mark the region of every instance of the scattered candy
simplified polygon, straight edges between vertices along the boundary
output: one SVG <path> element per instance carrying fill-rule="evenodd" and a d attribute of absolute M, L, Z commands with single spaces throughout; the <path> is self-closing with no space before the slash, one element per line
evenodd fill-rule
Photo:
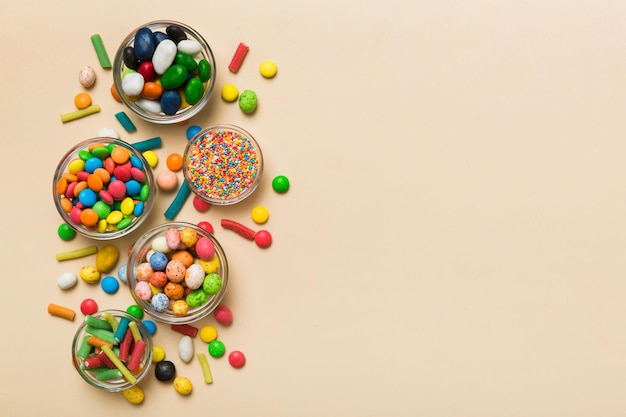
<path fill-rule="evenodd" d="M 61 114 L 61 122 L 64 123 L 82 118 L 86 116 L 100 112 L 100 105 L 90 105 L 89 107 L 71 112 Z"/>
<path fill-rule="evenodd" d="M 134 142 L 132 145 L 138 152 L 142 152 L 150 150 L 161 147 L 162 145 L 162 141 L 161 137 L 154 137 L 154 138 L 143 140 L 144 141 Z"/>
<path fill-rule="evenodd" d="M 142 154 L 148 163 L 151 168 L 155 168 L 157 166 L 158 162 L 158 157 L 155 152 L 151 150 L 147 150 Z"/>
<path fill-rule="evenodd" d="M 211 204 L 203 199 L 196 195 L 193 199 L 193 205 L 195 209 L 199 212 L 204 212 L 208 211 L 211 206 Z"/>
<path fill-rule="evenodd" d="M 57 228 L 57 233 L 60 238 L 65 241 L 69 241 L 73 239 L 76 235 L 77 234 L 75 230 L 70 227 L 67 223 L 63 223 Z"/>
<path fill-rule="evenodd" d="M 191 325 L 187 324 L 171 324 L 171 329 L 189 337 L 195 338 L 199 331 L 199 329 Z"/>
<path fill-rule="evenodd" d="M 245 355 L 240 351 L 236 350 L 230 353 L 228 357 L 229 362 L 232 367 L 236 368 L 240 368 L 244 366 L 246 361 Z"/>
<path fill-rule="evenodd" d="M 116 88 L 115 83 L 113 83 L 110 88 L 110 92 L 115 101 L 122 103 L 122 101 Z"/>
<path fill-rule="evenodd" d="M 272 243 L 272 237 L 269 231 L 265 230 L 259 230 L 255 235 L 254 240 L 258 247 L 263 248 L 268 248 Z"/>
<path fill-rule="evenodd" d="M 214 326 L 207 325 L 203 327 L 202 327 L 199 332 L 199 336 L 202 341 L 206 343 L 208 343 L 216 339 L 217 337 L 217 331 Z"/>
<path fill-rule="evenodd" d="M 185 175 L 194 191 L 198 195 L 214 204 L 226 204 L 239 201 L 251 193 L 257 186 L 262 170 L 262 155 L 260 149 L 252 137 L 246 132 L 228 127 L 217 127 L 206 131 L 192 141 L 186 151 L 184 164 Z"/>
<path fill-rule="evenodd" d="M 182 395 L 189 395 L 192 391 L 192 385 L 191 381 L 187 378 L 182 376 L 179 376 L 174 379 L 173 387 L 174 386 L 175 391 Z"/>
<path fill-rule="evenodd" d="M 196 355 L 201 367 L 203 375 L 204 380 L 206 384 L 211 384 L 213 381 L 212 375 L 206 355 L 203 353 L 199 353 Z"/>
<path fill-rule="evenodd" d="M 98 305 L 96 301 L 90 298 L 87 298 L 82 301 L 80 305 L 80 309 L 83 314 L 87 315 L 91 315 L 95 314 L 98 310 Z"/>
<path fill-rule="evenodd" d="M 100 279 L 100 274 L 95 266 L 88 265 L 82 267 L 79 272 L 80 278 L 85 282 L 89 284 L 93 284 L 97 283 Z"/>
<path fill-rule="evenodd" d="M 56 254 L 56 260 L 61 261 L 75 259 L 95 254 L 99 251 L 96 245 L 92 245 L 87 247 L 73 250 Z"/>
<path fill-rule="evenodd" d="M 150 335 L 154 335 L 156 332 L 157 328 L 156 323 L 155 323 L 151 320 L 145 320 L 143 321 L 144 325 L 150 334 Z"/>
<path fill-rule="evenodd" d="M 81 68 L 78 76 L 79 82 L 83 87 L 88 88 L 94 84 L 96 80 L 96 74 L 94 69 L 90 66 L 86 66 Z"/>
<path fill-rule="evenodd" d="M 232 73 L 237 73 L 239 69 L 242 64 L 245 57 L 249 50 L 249 47 L 245 43 L 241 42 L 238 46 L 229 64 L 228 68 Z"/>
<path fill-rule="evenodd" d="M 290 185 L 289 181 L 287 177 L 283 175 L 277 175 L 272 181 L 272 186 L 275 191 L 279 193 L 284 193 L 288 190 Z"/>
<path fill-rule="evenodd" d="M 132 304 L 127 307 L 126 312 L 131 315 L 137 318 L 138 319 L 142 319 L 144 314 L 142 309 L 139 305 L 133 304 Z"/>
<path fill-rule="evenodd" d="M 145 395 L 142 389 L 138 384 L 134 386 L 127 389 L 123 390 L 123 395 L 126 400 L 130 403 L 136 405 L 141 404 L 144 400 Z"/>
<path fill-rule="evenodd" d="M 176 368 L 173 362 L 164 360 L 156 364 L 155 369 L 155 376 L 159 381 L 166 382 L 171 381 L 175 378 L 176 374 Z"/>
<path fill-rule="evenodd" d="M 249 114 L 255 111 L 257 107 L 258 101 L 257 95 L 254 91 L 250 90 L 244 90 L 239 97 L 239 107 L 244 113 Z"/>
<path fill-rule="evenodd" d="M 236 101 L 239 96 L 239 92 L 236 86 L 232 84 L 226 84 L 222 87 L 221 91 L 221 95 L 224 101 L 228 102 L 232 102 Z"/>
<path fill-rule="evenodd" d="M 183 362 L 188 363 L 192 360 L 194 354 L 193 341 L 191 337 L 184 335 L 180 340 L 178 346 L 178 353 L 180 358 Z"/>
<path fill-rule="evenodd" d="M 101 281 L 101 287 L 104 292 L 108 294 L 114 294 L 118 291 L 119 287 L 119 283 L 117 279 L 115 277 L 111 276 L 105 276 Z"/>
<path fill-rule="evenodd" d="M 127 284 L 127 264 L 125 263 L 118 268 L 117 275 L 120 280 L 126 284 Z"/>
<path fill-rule="evenodd" d="M 194 139 L 193 138 L 194 136 L 202 130 L 203 129 L 199 126 L 197 125 L 193 125 L 189 127 L 188 127 L 186 131 L 186 136 L 188 140 Z"/>
<path fill-rule="evenodd" d="M 167 156 L 166 161 L 166 166 L 172 171 L 177 172 L 175 171 L 180 171 L 182 168 L 182 155 L 181 155 L 177 153 L 172 153 Z"/>
<path fill-rule="evenodd" d="M 178 176 L 172 171 L 163 171 L 158 174 L 156 178 L 156 183 L 159 188 L 164 191 L 171 191 L 177 188 L 178 184 Z"/>
<path fill-rule="evenodd" d="M 230 230 L 249 240 L 253 240 L 256 234 L 256 232 L 240 223 L 233 220 L 225 219 L 221 219 L 220 223 L 223 228 Z"/>
<path fill-rule="evenodd" d="M 162 362 L 165 358 L 165 352 L 164 350 L 161 346 L 155 345 L 153 347 L 153 352 L 152 361 L 153 363 L 157 363 Z"/>
<path fill-rule="evenodd" d="M 57 279 L 57 286 L 62 290 L 67 290 L 75 286 L 78 280 L 78 276 L 75 273 L 71 272 L 65 272 L 60 275 Z"/>
<path fill-rule="evenodd" d="M 261 206 L 256 206 L 252 209 L 251 213 L 251 217 L 254 222 L 258 224 L 262 224 L 266 223 L 269 217 L 269 215 L 268 211 L 265 207 Z"/>
<path fill-rule="evenodd" d="M 183 182 L 180 186 L 178 191 L 175 197 L 168 208 L 165 210 L 164 217 L 169 220 L 173 220 L 180 211 L 191 192 L 191 190 L 187 184 L 187 182 Z"/>
<path fill-rule="evenodd" d="M 59 305 L 50 303 L 47 310 L 49 314 L 58 317 L 63 318 L 70 321 L 73 321 L 75 316 L 75 311 L 69 308 Z"/>
<path fill-rule="evenodd" d="M 273 61 L 269 60 L 264 60 L 260 65 L 259 70 L 261 75 L 266 78 L 272 78 L 276 75 L 277 71 L 277 67 L 275 63 Z"/>
<path fill-rule="evenodd" d="M 225 347 L 224 343 L 220 340 L 216 339 L 216 340 L 211 341 L 208 346 L 208 351 L 211 356 L 215 358 L 218 358 L 224 355 L 225 351 Z"/>
<path fill-rule="evenodd" d="M 105 273 L 110 272 L 114 268 L 118 261 L 119 257 L 119 249 L 115 245 L 111 244 L 107 244 L 100 248 L 96 256 L 96 269 L 100 272 Z"/>
<path fill-rule="evenodd" d="M 126 131 L 127 132 L 132 132 L 136 130 L 136 127 L 125 112 L 123 111 L 122 111 L 115 114 L 115 117 L 122 126 Z"/>
<path fill-rule="evenodd" d="M 84 109 L 88 107 L 92 104 L 92 100 L 91 96 L 87 93 L 83 92 L 77 94 L 74 98 L 74 105 L 75 105 L 77 109 Z"/>
<path fill-rule="evenodd" d="M 95 34 L 91 36 L 91 41 L 97 56 L 99 62 L 102 68 L 106 69 L 111 68 L 111 63 L 103 43 L 101 36 L 99 34 Z"/>
<path fill-rule="evenodd" d="M 214 229 L 212 225 L 208 222 L 206 221 L 202 221 L 197 224 L 197 225 L 208 232 L 212 234 L 214 234 Z"/>
<path fill-rule="evenodd" d="M 214 311 L 214 316 L 216 320 L 219 324 L 225 325 L 229 325 L 231 324 L 233 320 L 233 316 L 231 311 L 230 308 L 225 305 L 219 305 Z"/>
<path fill-rule="evenodd" d="M 120 138 L 119 133 L 115 130 L 111 128 L 102 128 L 97 131 L 96 136 L 99 137 L 111 138 L 118 139 Z"/>

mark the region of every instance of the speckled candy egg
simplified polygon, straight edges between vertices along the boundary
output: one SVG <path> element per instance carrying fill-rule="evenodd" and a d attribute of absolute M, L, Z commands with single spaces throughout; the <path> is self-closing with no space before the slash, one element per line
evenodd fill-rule
<path fill-rule="evenodd" d="M 204 270 L 200 264 L 194 264 L 187 268 L 184 279 L 185 280 L 185 284 L 189 289 L 194 290 L 199 288 L 203 283 L 205 276 Z"/>
<path fill-rule="evenodd" d="M 195 245 L 198 239 L 198 237 L 197 233 L 194 229 L 190 228 L 186 228 L 182 230 L 181 235 L 181 241 L 186 247 L 191 248 Z"/>
<path fill-rule="evenodd" d="M 152 296 L 152 291 L 148 282 L 144 281 L 139 281 L 135 286 L 134 290 L 137 297 L 141 300 L 145 301 L 149 300 Z"/>
<path fill-rule="evenodd" d="M 154 271 L 153 269 L 148 262 L 145 262 L 140 264 L 136 267 L 135 274 L 136 276 L 139 281 L 147 281 L 151 278 L 150 277 Z"/>
<path fill-rule="evenodd" d="M 151 301 L 151 305 L 154 310 L 161 313 L 166 311 L 169 305 L 169 300 L 167 296 L 163 293 L 157 293 L 152 297 Z"/>
<path fill-rule="evenodd" d="M 189 307 L 187 303 L 183 300 L 176 300 L 172 305 L 172 311 L 175 315 L 179 316 L 183 316 L 187 314 L 189 309 Z"/>
<path fill-rule="evenodd" d="M 205 260 L 205 261 L 210 259 L 214 256 L 215 252 L 215 247 L 213 241 L 206 237 L 200 237 L 197 241 L 195 247 L 196 252 L 198 256 L 201 260 Z"/>
<path fill-rule="evenodd" d="M 203 291 L 208 294 L 211 295 L 218 293 L 221 288 L 222 284 L 221 278 L 218 274 L 214 273 L 209 273 L 204 279 L 202 286 Z"/>
<path fill-rule="evenodd" d="M 166 242 L 169 249 L 174 250 L 178 249 L 181 243 L 181 235 L 178 229 L 172 227 L 167 230 L 165 237 Z"/>
<path fill-rule="evenodd" d="M 187 268 L 181 262 L 177 260 L 170 260 L 167 264 L 165 271 L 168 279 L 172 282 L 177 283 L 182 281 L 185 277 Z"/>
<path fill-rule="evenodd" d="M 96 74 L 94 69 L 90 66 L 86 66 L 81 68 L 78 76 L 79 82 L 83 87 L 88 88 L 94 84 L 96 80 Z"/>
<path fill-rule="evenodd" d="M 169 299 L 173 300 L 177 300 L 182 299 L 185 295 L 185 289 L 182 285 L 177 283 L 170 282 L 165 285 L 163 290 L 165 294 Z"/>

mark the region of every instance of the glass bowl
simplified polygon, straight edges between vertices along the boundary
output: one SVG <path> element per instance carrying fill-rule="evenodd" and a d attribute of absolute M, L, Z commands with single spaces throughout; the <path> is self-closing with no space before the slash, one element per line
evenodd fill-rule
<path fill-rule="evenodd" d="M 70 149 L 61 159 L 54 173 L 52 189 L 55 206 L 62 219 L 75 231 L 86 237 L 98 240 L 108 240 L 122 237 L 136 230 L 152 210 L 156 196 L 156 188 L 152 169 L 141 153 L 131 145 L 121 140 L 107 137 L 96 137 L 80 142 Z"/>
<path fill-rule="evenodd" d="M 90 316 L 86 316 L 76 332 L 72 342 L 72 361 L 76 370 L 85 381 L 92 386 L 110 392 L 119 392 L 127 389 L 137 384 L 149 373 L 152 362 L 153 348 L 153 342 L 149 332 L 141 320 L 124 311 L 111 309 L 100 311 Z M 104 349 L 108 349 L 121 365 L 119 368 Z M 138 333 L 140 339 L 134 339 L 133 331 Z M 102 343 L 106 343 L 108 348 L 101 347 Z M 116 328 L 113 332 L 113 322 Z"/>
<path fill-rule="evenodd" d="M 202 199 L 214 205 L 225 205 L 234 204 L 243 200 L 254 192 L 260 183 L 263 171 L 263 156 L 260 146 L 251 134 L 237 126 L 225 124 L 213 126 L 199 132 L 187 143 L 183 157 L 183 175 L 191 190 Z"/>
<path fill-rule="evenodd" d="M 228 284 L 228 264 L 224 251 L 213 235 L 199 226 L 184 222 L 168 222 L 157 226 L 144 234 L 134 244 L 129 255 L 127 265 L 127 280 L 131 296 L 144 312 L 159 321 L 172 324 L 181 324 L 194 322 L 207 316 L 220 304 L 226 292 Z"/>
<path fill-rule="evenodd" d="M 208 102 L 215 87 L 216 67 L 214 55 L 209 45 L 199 32 L 183 23 L 169 20 L 159 20 L 150 22 L 136 28 L 124 39 L 115 54 L 113 66 L 113 82 L 120 99 L 127 108 L 143 120 L 158 124 L 171 124 L 186 121 L 200 112 Z M 124 78 L 132 73 L 131 77 L 125 83 Z M 136 34 L 141 42 L 136 45 Z M 173 63 L 171 55 L 175 55 Z"/>

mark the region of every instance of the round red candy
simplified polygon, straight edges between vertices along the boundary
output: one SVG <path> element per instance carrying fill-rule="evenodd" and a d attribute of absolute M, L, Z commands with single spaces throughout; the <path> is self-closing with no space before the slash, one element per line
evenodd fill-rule
<path fill-rule="evenodd" d="M 233 320 L 233 316 L 231 311 L 228 306 L 222 305 L 220 305 L 215 309 L 214 314 L 215 318 L 218 323 L 224 325 L 229 325 L 231 324 Z"/>
<path fill-rule="evenodd" d="M 80 309 L 83 314 L 87 315 L 91 315 L 95 314 L 98 310 L 98 306 L 95 300 L 88 298 L 82 301 L 80 305 Z"/>
<path fill-rule="evenodd" d="M 214 234 L 214 229 L 212 225 L 208 222 L 204 221 L 197 223 L 198 227 L 199 227 L 203 229 L 212 234 Z"/>
<path fill-rule="evenodd" d="M 211 205 L 207 202 L 196 195 L 193 199 L 193 205 L 196 210 L 200 212 L 204 212 L 208 211 Z"/>
<path fill-rule="evenodd" d="M 235 350 L 230 353 L 228 358 L 230 365 L 234 367 L 235 368 L 240 368 L 244 366 L 246 361 L 245 355 L 240 351 Z"/>
<path fill-rule="evenodd" d="M 254 239 L 255 243 L 261 248 L 266 248 L 270 246 L 272 242 L 272 237 L 269 231 L 265 230 L 260 230 L 255 234 Z"/>

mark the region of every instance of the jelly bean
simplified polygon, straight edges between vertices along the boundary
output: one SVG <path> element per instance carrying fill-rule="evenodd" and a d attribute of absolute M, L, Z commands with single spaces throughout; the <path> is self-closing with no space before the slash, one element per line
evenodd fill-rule
<path fill-rule="evenodd" d="M 175 43 L 170 39 L 165 39 L 160 42 L 157 46 L 152 57 L 152 62 L 154 70 L 157 74 L 162 75 L 172 64 L 174 62 L 177 55 L 177 47 Z"/>
<path fill-rule="evenodd" d="M 181 41 L 187 39 L 187 36 L 183 28 L 177 25 L 168 25 L 166 28 L 166 32 L 169 37 L 177 44 Z"/>
<path fill-rule="evenodd" d="M 165 90 L 169 90 L 174 89 L 180 87 L 187 79 L 188 70 L 182 65 L 174 64 L 167 69 L 161 78 L 161 85 Z"/>
<path fill-rule="evenodd" d="M 126 75 L 122 80 L 122 89 L 125 94 L 132 97 L 140 95 L 143 89 L 145 81 L 142 75 L 136 72 L 134 72 Z"/>
<path fill-rule="evenodd" d="M 155 365 L 155 376 L 159 381 L 166 382 L 171 381 L 175 378 L 176 374 L 176 368 L 173 362 L 164 360 Z"/>
<path fill-rule="evenodd" d="M 214 316 L 217 322 L 223 325 L 229 325 L 232 323 L 233 319 L 233 315 L 230 309 L 230 308 L 225 305 L 219 305 L 214 311 Z"/>
<path fill-rule="evenodd" d="M 165 39 L 171 40 L 170 36 L 160 31 L 157 31 L 153 32 L 156 45 L 158 46 L 162 41 L 167 40 Z"/>
<path fill-rule="evenodd" d="M 101 137 L 119 139 L 119 133 L 113 129 L 111 128 L 102 128 L 97 131 L 96 135 L 97 137 Z"/>
<path fill-rule="evenodd" d="M 107 244 L 101 247 L 96 255 L 96 269 L 100 272 L 106 273 L 111 271 L 117 263 L 119 258 L 119 250 L 116 245 L 111 244 Z"/>
<path fill-rule="evenodd" d="M 139 61 L 144 61 L 149 60 L 152 58 L 155 48 L 155 40 L 154 35 L 149 28 L 144 27 L 137 30 L 134 40 L 134 53 L 136 57 Z"/>
<path fill-rule="evenodd" d="M 146 82 L 143 87 L 143 89 L 140 95 L 143 98 L 150 100 L 154 100 L 160 98 L 163 92 L 161 85 L 155 82 Z"/>
<path fill-rule="evenodd" d="M 100 279 L 100 273 L 95 266 L 88 265 L 82 267 L 79 272 L 80 278 L 87 283 L 92 284 L 97 283 Z"/>
<path fill-rule="evenodd" d="M 141 99 L 137 100 L 136 104 L 143 109 L 151 113 L 158 114 L 162 111 L 160 102 L 159 101 L 151 100 L 144 98 L 139 98 Z"/>
<path fill-rule="evenodd" d="M 184 94 L 185 92 L 185 99 L 189 105 L 193 105 L 199 102 L 203 95 L 204 91 L 204 87 L 202 81 L 198 78 L 194 77 L 189 80 L 188 81 L 185 87 Z"/>
<path fill-rule="evenodd" d="M 194 58 L 190 55 L 181 51 L 175 53 L 174 63 L 176 64 L 183 65 L 189 71 L 193 71 L 197 68 L 198 64 Z"/>
<path fill-rule="evenodd" d="M 202 45 L 198 41 L 190 39 L 185 39 L 177 43 L 178 52 L 179 51 L 186 53 L 192 56 L 196 55 L 202 51 Z"/>
<path fill-rule="evenodd" d="M 181 95 L 175 90 L 169 90 L 162 93 L 160 101 L 161 111 L 167 115 L 175 115 L 182 106 Z"/>
<path fill-rule="evenodd" d="M 246 361 L 245 355 L 240 351 L 236 350 L 234 350 L 229 354 L 228 359 L 231 366 L 235 368 L 240 368 L 244 366 Z"/>
<path fill-rule="evenodd" d="M 198 63 L 198 67 L 197 69 L 198 75 L 201 81 L 204 82 L 208 82 L 211 77 L 211 67 L 209 61 L 205 59 L 201 59 Z"/>
<path fill-rule="evenodd" d="M 188 363 L 193 359 L 194 351 L 192 337 L 185 335 L 180 340 L 178 346 L 178 353 L 180 358 L 183 362 Z"/>
<path fill-rule="evenodd" d="M 140 75 L 141 74 L 144 80 L 144 84 L 145 86 L 145 82 L 153 82 L 156 76 L 156 72 L 152 62 L 150 61 L 145 61 L 140 64 L 140 65 L 137 71 Z"/>
<path fill-rule="evenodd" d="M 117 90 L 115 83 L 113 83 L 110 88 L 109 90 L 111 94 L 115 101 L 121 103 L 122 101 Z"/>

